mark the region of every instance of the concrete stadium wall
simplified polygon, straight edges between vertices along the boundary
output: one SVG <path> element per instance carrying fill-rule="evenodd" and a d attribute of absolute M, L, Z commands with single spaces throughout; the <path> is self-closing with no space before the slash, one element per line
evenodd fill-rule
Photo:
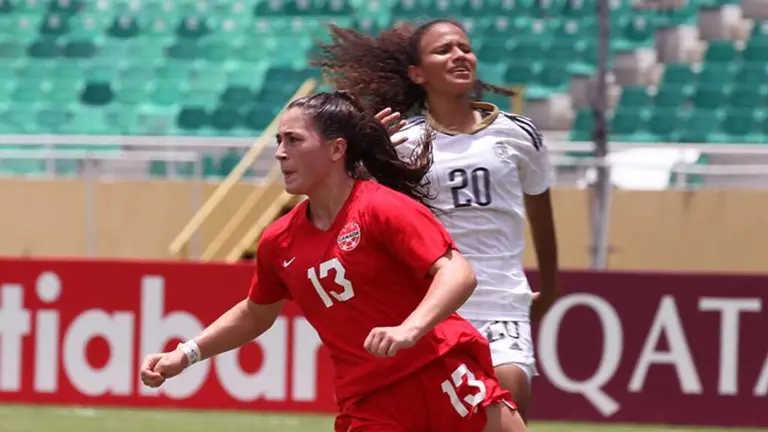
<path fill-rule="evenodd" d="M 87 254 L 88 222 L 95 224 L 92 233 L 97 256 L 123 258 L 164 258 L 168 244 L 191 217 L 201 200 L 195 202 L 195 187 L 192 183 L 171 181 L 99 182 L 93 186 L 93 216 L 87 216 L 87 184 L 80 180 L 0 180 L 0 256 L 81 256 Z M 622 270 L 653 269 L 741 271 L 764 271 L 768 266 L 768 228 L 768 191 L 725 190 L 655 192 L 619 191 L 614 194 L 610 232 L 609 268 Z M 582 190 L 561 189 L 553 191 L 562 267 L 577 269 L 589 267 L 590 258 L 589 193 Z M 201 231 L 201 242 L 207 245 L 255 186 L 247 184 L 237 184 L 233 192 L 213 214 Z M 528 265 L 535 266 L 534 248 L 528 248 L 525 259 Z M 215 184 L 206 184 L 201 188 L 204 199 L 215 190 Z"/>

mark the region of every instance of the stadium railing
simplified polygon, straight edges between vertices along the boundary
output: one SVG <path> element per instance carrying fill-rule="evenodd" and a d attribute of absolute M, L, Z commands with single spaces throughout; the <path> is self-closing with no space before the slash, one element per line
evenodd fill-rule
<path fill-rule="evenodd" d="M 192 175 L 178 177 L 195 183 L 195 214 L 176 238 L 170 251 L 173 256 L 207 260 L 222 259 L 231 262 L 240 259 L 244 251 L 252 248 L 262 231 L 286 205 L 295 204 L 300 199 L 286 194 L 282 188 L 279 171 L 271 155 L 262 161 L 256 177 L 243 179 L 243 175 L 265 149 L 274 149 L 274 121 L 255 145 L 247 138 L 100 136 L 22 136 L 0 135 L 0 164 L 5 160 L 34 159 L 45 160 L 48 169 L 43 177 L 56 178 L 56 161 L 75 159 L 83 162 L 77 175 L 91 185 L 98 181 L 119 179 L 120 175 L 105 170 L 97 163 L 103 161 L 133 161 L 140 163 L 159 161 L 193 163 Z M 758 163 L 768 155 L 768 146 L 750 144 L 668 143 L 612 142 L 608 145 L 613 152 L 635 149 L 665 149 L 672 148 L 694 150 L 702 155 L 732 155 L 763 156 L 763 158 L 745 158 L 739 163 L 679 164 L 663 166 L 645 161 L 623 161 L 622 164 L 651 171 L 660 170 L 676 175 L 675 181 L 664 188 L 688 189 L 694 187 L 706 187 L 706 183 L 693 186 L 686 181 L 688 176 L 718 177 L 723 176 L 747 177 L 768 175 L 768 164 Z M 202 149 L 220 146 L 249 150 L 234 170 L 221 182 L 208 200 L 203 202 L 202 186 L 205 180 L 202 170 Z M 612 166 L 611 160 L 601 160 L 591 156 L 592 142 L 569 142 L 565 133 L 544 133 L 552 156 L 552 165 L 565 170 L 576 168 L 588 169 L 602 164 Z M 246 199 L 238 203 L 234 212 L 225 218 L 226 222 L 215 228 L 216 235 L 208 245 L 201 245 L 200 227 L 225 197 L 237 181 L 257 185 Z M 93 197 L 86 192 L 85 224 L 88 228 L 86 243 L 91 246 L 95 243 Z M 559 184 L 572 187 L 587 187 L 587 182 L 568 182 L 564 175 Z M 49 147 L 40 149 L 17 149 L 25 145 Z M 106 146 L 122 148 L 117 151 L 98 151 Z M 16 149 L 3 148 L 1 144 L 14 144 Z M 93 151 L 83 150 L 83 147 L 94 147 Z M 253 212 L 261 203 L 258 214 Z M 577 178 L 585 179 L 582 172 Z M 66 149 L 71 145 L 78 149 Z M 232 236 L 239 234 L 235 242 Z"/>

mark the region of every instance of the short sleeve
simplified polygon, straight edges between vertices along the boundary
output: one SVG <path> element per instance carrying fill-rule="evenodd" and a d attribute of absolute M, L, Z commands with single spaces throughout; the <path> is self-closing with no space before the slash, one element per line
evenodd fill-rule
<path fill-rule="evenodd" d="M 457 249 L 451 237 L 436 217 L 422 204 L 404 195 L 391 191 L 387 191 L 377 194 L 369 220 L 373 222 L 379 239 L 391 253 L 410 266 L 416 274 L 426 276 L 433 264 L 447 252 L 452 249 Z"/>
<path fill-rule="evenodd" d="M 523 192 L 528 195 L 537 195 L 542 193 L 551 187 L 553 180 L 553 169 L 550 162 L 548 151 L 543 141 L 542 135 L 537 128 L 529 119 L 519 116 L 515 116 L 510 119 L 520 128 L 519 139 L 515 140 L 514 147 L 518 155 L 518 168 Z"/>
<path fill-rule="evenodd" d="M 257 304 L 272 304 L 284 299 L 288 298 L 287 291 L 282 280 L 277 272 L 278 267 L 273 264 L 274 261 L 272 257 L 277 256 L 272 252 L 275 244 L 275 238 L 267 233 L 264 234 L 257 247 L 256 270 L 250 286 L 248 297 L 251 301 Z"/>

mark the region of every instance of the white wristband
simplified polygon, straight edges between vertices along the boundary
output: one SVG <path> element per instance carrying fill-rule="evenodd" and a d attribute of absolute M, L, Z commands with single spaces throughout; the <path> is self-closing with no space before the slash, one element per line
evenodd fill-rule
<path fill-rule="evenodd" d="M 179 344 L 177 348 L 183 352 L 187 358 L 190 367 L 201 360 L 201 352 L 199 347 L 194 340 L 190 340 L 182 344 Z"/>

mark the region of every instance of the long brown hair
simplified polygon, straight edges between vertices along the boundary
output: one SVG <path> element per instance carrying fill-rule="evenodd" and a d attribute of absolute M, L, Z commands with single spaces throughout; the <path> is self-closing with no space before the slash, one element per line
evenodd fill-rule
<path fill-rule="evenodd" d="M 376 113 L 388 107 L 407 116 L 415 114 L 424 109 L 427 97 L 426 92 L 422 87 L 412 81 L 408 75 L 408 66 L 420 65 L 420 46 L 423 36 L 432 26 L 442 23 L 449 23 L 465 31 L 459 22 L 449 19 L 436 19 L 415 27 L 411 24 L 405 23 L 384 31 L 377 37 L 369 36 L 348 28 L 341 28 L 334 25 L 330 25 L 331 43 L 318 43 L 319 51 L 312 60 L 312 64 L 321 68 L 326 79 L 336 89 L 348 90 L 354 94 L 369 113 Z M 514 91 L 477 80 L 474 99 L 481 99 L 483 90 L 507 96 L 515 95 Z"/>
<path fill-rule="evenodd" d="M 371 115 L 367 114 L 357 99 L 350 92 L 339 91 L 331 93 L 319 93 L 295 100 L 288 105 L 287 109 L 298 108 L 308 115 L 323 138 L 328 139 L 344 138 L 347 142 L 345 168 L 351 177 L 359 179 L 374 179 L 381 184 L 404 194 L 425 204 L 430 197 L 426 175 L 432 165 L 431 134 L 425 134 L 419 146 L 419 151 L 413 152 L 409 161 L 402 161 L 392 144 L 387 129 Z"/>

